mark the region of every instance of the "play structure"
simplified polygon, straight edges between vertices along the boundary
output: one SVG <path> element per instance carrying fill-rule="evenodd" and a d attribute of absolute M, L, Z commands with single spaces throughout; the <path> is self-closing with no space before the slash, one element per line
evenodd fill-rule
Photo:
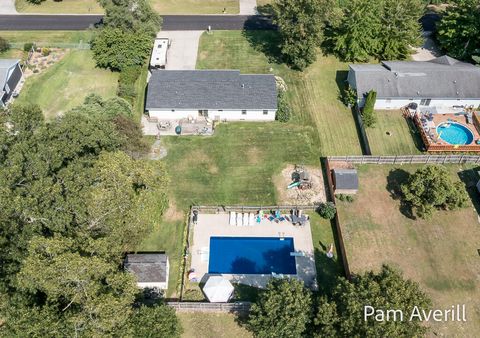
<path fill-rule="evenodd" d="M 290 189 L 297 188 L 301 190 L 311 189 L 312 188 L 312 184 L 311 177 L 307 170 L 301 165 L 295 165 L 295 167 L 294 171 L 291 176 L 293 182 L 288 185 L 286 189 Z"/>

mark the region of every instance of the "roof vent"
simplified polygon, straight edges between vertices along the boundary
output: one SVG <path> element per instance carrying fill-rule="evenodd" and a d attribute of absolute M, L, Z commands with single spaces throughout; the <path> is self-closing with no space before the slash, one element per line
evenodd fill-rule
<path fill-rule="evenodd" d="M 397 78 L 398 76 L 398 72 L 394 72 L 394 74 Z"/>
<path fill-rule="evenodd" d="M 453 83 L 457 83 L 457 81 L 455 80 L 453 80 Z"/>
<path fill-rule="evenodd" d="M 419 93 L 421 92 L 417 91 L 417 95 L 421 94 Z"/>
<path fill-rule="evenodd" d="M 241 86 L 243 88 L 245 88 L 245 84 L 242 83 Z"/>

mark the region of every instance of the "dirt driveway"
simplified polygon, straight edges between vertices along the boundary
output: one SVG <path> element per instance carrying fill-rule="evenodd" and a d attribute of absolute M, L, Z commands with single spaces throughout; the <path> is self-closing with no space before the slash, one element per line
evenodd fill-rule
<path fill-rule="evenodd" d="M 203 31 L 162 31 L 156 36 L 160 38 L 169 38 L 171 41 L 171 45 L 168 51 L 166 70 L 194 70 L 196 65 L 199 41 L 201 34 L 202 36 Z"/>

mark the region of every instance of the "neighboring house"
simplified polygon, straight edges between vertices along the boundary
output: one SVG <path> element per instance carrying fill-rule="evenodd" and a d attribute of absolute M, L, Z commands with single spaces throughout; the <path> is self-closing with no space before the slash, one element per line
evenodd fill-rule
<path fill-rule="evenodd" d="M 333 182 L 335 194 L 355 194 L 358 192 L 358 188 L 359 184 L 357 170 L 355 169 L 333 169 Z"/>
<path fill-rule="evenodd" d="M 165 68 L 167 61 L 167 52 L 170 45 L 170 42 L 168 38 L 157 38 L 154 40 L 154 44 L 151 56 L 150 62 L 150 66 L 153 68 Z"/>
<path fill-rule="evenodd" d="M 0 59 L 0 107 L 4 107 L 14 92 L 23 75 L 19 59 Z"/>
<path fill-rule="evenodd" d="M 141 252 L 143 253 L 127 254 L 124 261 L 124 268 L 128 271 L 134 274 L 137 279 L 137 285 L 141 288 L 153 288 L 166 289 L 168 288 L 169 268 L 169 263 L 168 256 L 162 252 Z"/>
<path fill-rule="evenodd" d="M 146 110 L 150 118 L 165 119 L 174 119 L 206 117 L 215 120 L 242 121 L 274 121 L 277 108 L 277 94 L 275 77 L 271 75 L 241 75 L 238 70 L 153 70 L 147 87 Z"/>
<path fill-rule="evenodd" d="M 360 64 L 350 65 L 348 80 L 350 87 L 356 90 L 359 107 L 363 106 L 366 94 L 372 89 L 377 92 L 377 97 L 375 109 L 397 109 L 404 107 L 413 102 L 420 106 L 451 107 L 478 107 L 480 103 L 480 68 L 468 63 L 462 62 L 447 56 L 443 56 L 429 61 L 384 61 L 379 64 Z"/>

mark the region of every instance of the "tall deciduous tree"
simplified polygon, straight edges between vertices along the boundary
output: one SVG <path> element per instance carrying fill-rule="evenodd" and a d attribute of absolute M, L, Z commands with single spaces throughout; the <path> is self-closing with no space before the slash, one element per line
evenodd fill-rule
<path fill-rule="evenodd" d="M 416 211 L 419 216 L 423 218 L 429 218 L 435 209 L 456 209 L 468 206 L 468 195 L 462 182 L 458 181 L 453 181 L 448 171 L 444 166 L 436 165 L 427 165 L 422 168 L 417 170 L 401 188 L 404 198 Z"/>
<path fill-rule="evenodd" d="M 252 306 L 248 323 L 249 327 L 257 337 L 271 338 L 294 337 L 301 337 L 307 326 L 310 320 L 312 303 L 310 293 L 304 286 L 302 280 L 288 279 L 272 279 L 268 284 L 266 289 L 260 296 L 257 302 Z"/>
<path fill-rule="evenodd" d="M 324 22 L 334 6 L 334 2 L 329 0 L 276 0 L 273 5 L 273 22 L 279 27 L 281 38 L 280 48 L 284 61 L 295 69 L 303 70 L 316 60 L 317 50 L 321 43 L 323 38 L 323 34 Z"/>
<path fill-rule="evenodd" d="M 475 56 L 480 57 L 480 4 L 478 0 L 458 0 L 452 5 L 448 6 L 446 10 L 437 26 L 438 30 L 437 35 L 438 40 L 441 46 L 449 55 L 453 57 L 470 61 Z"/>
<path fill-rule="evenodd" d="M 133 337 L 154 338 L 161 338 L 165 337 L 174 338 L 179 337 L 182 332 L 182 329 L 179 321 L 175 314 L 174 309 L 165 305 L 158 305 L 150 307 L 142 306 L 139 308 L 134 310 L 133 316 L 131 318 L 131 328 Z"/>

